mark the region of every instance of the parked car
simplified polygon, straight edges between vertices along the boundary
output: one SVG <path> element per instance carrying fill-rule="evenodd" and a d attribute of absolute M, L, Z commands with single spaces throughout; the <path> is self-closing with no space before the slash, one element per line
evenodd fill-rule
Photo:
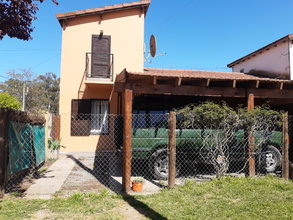
<path fill-rule="evenodd" d="M 176 131 L 176 174 L 180 175 L 180 169 L 184 166 L 197 166 L 200 164 L 211 164 L 216 161 L 218 163 L 225 161 L 224 167 L 226 171 L 235 164 L 244 164 L 247 159 L 247 138 L 243 129 L 235 130 L 229 138 L 223 141 L 226 137 L 223 130 L 207 129 L 182 129 L 178 128 Z M 169 131 L 166 126 L 167 124 L 167 116 L 163 114 L 135 114 L 133 118 L 132 151 L 132 158 L 136 160 L 146 160 L 148 164 L 148 169 L 155 179 L 167 180 L 168 176 L 168 136 Z M 256 167 L 259 172 L 263 172 L 272 173 L 277 171 L 281 165 L 281 153 L 282 133 L 278 131 L 265 132 L 261 131 L 254 131 L 254 138 L 258 146 L 255 152 L 256 158 Z M 220 142 L 226 145 L 225 152 L 223 152 Z"/>

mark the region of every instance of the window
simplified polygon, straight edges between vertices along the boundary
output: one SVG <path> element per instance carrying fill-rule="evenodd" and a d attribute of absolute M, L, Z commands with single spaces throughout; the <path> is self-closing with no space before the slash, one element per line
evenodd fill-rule
<path fill-rule="evenodd" d="M 92 35 L 92 60 L 91 73 L 91 77 L 106 78 L 110 78 L 110 67 L 111 69 L 110 62 L 111 62 L 110 58 L 110 54 L 111 48 L 110 49 L 111 43 L 111 36 L 107 35 Z"/>
<path fill-rule="evenodd" d="M 92 112 L 91 121 L 91 128 L 90 133 L 93 134 L 104 134 L 108 133 L 108 118 L 109 102 L 106 100 L 93 100 L 91 103 L 91 114 Z"/>
<path fill-rule="evenodd" d="M 71 117 L 71 136 L 84 136 L 93 135 L 108 134 L 109 130 L 109 100 L 98 100 L 83 99 L 79 100 L 72 100 Z"/>

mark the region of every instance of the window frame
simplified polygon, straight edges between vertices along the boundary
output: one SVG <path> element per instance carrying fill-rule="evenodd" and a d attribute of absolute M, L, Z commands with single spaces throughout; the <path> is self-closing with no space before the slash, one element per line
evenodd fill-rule
<path fill-rule="evenodd" d="M 73 136 L 81 136 L 100 135 L 109 135 L 110 127 L 110 101 L 107 99 L 72 99 L 71 102 L 71 112 L 70 135 Z M 93 101 L 107 101 L 107 107 L 106 120 L 107 128 L 105 132 L 102 128 L 100 132 L 91 132 L 92 128 L 92 124 L 91 124 L 93 119 L 92 106 Z M 81 127 L 84 129 L 79 129 Z"/>

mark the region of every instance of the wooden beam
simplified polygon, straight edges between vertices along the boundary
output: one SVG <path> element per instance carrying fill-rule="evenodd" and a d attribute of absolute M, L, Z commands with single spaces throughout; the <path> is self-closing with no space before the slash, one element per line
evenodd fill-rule
<path fill-rule="evenodd" d="M 155 75 L 152 79 L 152 84 L 155 85 L 157 84 L 157 77 Z"/>
<path fill-rule="evenodd" d="M 207 79 L 205 86 L 210 86 L 211 79 Z"/>
<path fill-rule="evenodd" d="M 131 175 L 131 153 L 132 155 L 131 149 L 132 129 L 132 109 L 133 91 L 129 89 L 125 89 L 123 96 L 124 101 L 123 104 L 124 104 L 123 109 L 124 110 L 123 119 L 124 124 L 123 131 L 123 170 L 122 183 L 122 187 L 123 191 L 127 192 L 130 191 Z"/>
<path fill-rule="evenodd" d="M 132 89 L 134 93 L 145 94 L 157 94 L 161 95 L 166 94 L 175 95 L 198 96 L 212 96 L 219 97 L 223 96 L 228 97 L 246 97 L 246 93 L 245 89 L 230 88 L 216 87 L 205 87 L 197 86 L 183 85 L 176 87 L 172 85 L 166 84 L 161 84 L 153 85 L 141 83 L 127 84 L 125 85 L 117 83 L 115 85 L 115 91 L 120 93 L 123 88 L 130 88 Z"/>
<path fill-rule="evenodd" d="M 194 86 L 190 85 L 183 85 L 176 87 L 172 85 L 166 84 L 160 84 L 152 85 L 144 83 L 129 83 L 125 84 L 115 82 L 115 92 L 123 92 L 125 88 L 131 88 L 134 93 L 145 94 L 157 94 L 161 95 L 166 94 L 174 95 L 195 96 L 223 97 L 243 97 L 243 98 L 247 97 L 247 93 L 253 93 L 255 98 L 269 98 L 280 99 L 278 98 L 287 99 L 293 99 L 293 90 L 265 89 L 250 88 L 244 89 L 246 88 L 220 87 Z M 206 80 L 205 82 L 207 85 L 208 83 Z"/>
<path fill-rule="evenodd" d="M 233 80 L 233 84 L 232 87 L 235 88 L 236 88 L 236 85 L 237 81 L 235 80 Z"/>
<path fill-rule="evenodd" d="M 126 69 L 123 69 L 121 73 L 116 76 L 116 82 L 123 83 L 125 83 L 126 82 L 128 77 L 127 74 Z"/>
<path fill-rule="evenodd" d="M 175 79 L 175 86 L 180 86 L 182 81 L 182 78 L 180 77 L 176 78 Z"/>

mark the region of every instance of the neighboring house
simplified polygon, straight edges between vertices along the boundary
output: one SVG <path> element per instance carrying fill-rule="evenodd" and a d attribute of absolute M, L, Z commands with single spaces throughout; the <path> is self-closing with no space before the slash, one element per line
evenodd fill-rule
<path fill-rule="evenodd" d="M 277 78 L 288 79 L 292 80 L 293 78 L 293 62 L 293 35 L 288 35 L 276 41 L 253 52 L 227 65 L 228 67 L 232 68 L 232 72 L 238 72 L 255 74 L 261 76 Z"/>
<path fill-rule="evenodd" d="M 121 114 L 119 106 L 121 102 L 118 93 L 113 92 L 113 88 L 116 76 L 125 68 L 134 72 L 142 72 L 144 63 L 144 20 L 151 0 L 142 0 L 133 2 L 63 13 L 56 14 L 62 28 L 62 45 L 61 68 L 60 97 L 61 134 L 62 144 L 66 146 L 66 151 L 95 151 L 100 136 L 109 135 L 109 114 Z M 92 114 L 98 115 L 92 118 Z"/>

